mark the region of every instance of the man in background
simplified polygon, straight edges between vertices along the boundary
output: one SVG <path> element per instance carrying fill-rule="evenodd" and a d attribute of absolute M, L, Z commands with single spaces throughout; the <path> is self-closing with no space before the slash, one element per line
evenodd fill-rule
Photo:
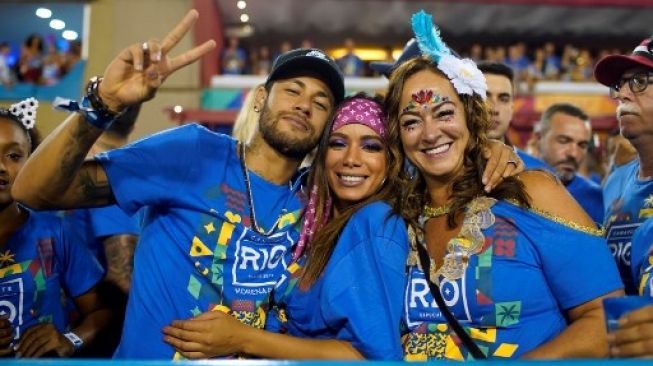
<path fill-rule="evenodd" d="M 508 145 L 512 145 L 506 135 L 514 114 L 514 72 L 510 67 L 500 62 L 486 61 L 482 61 L 477 64 L 480 70 L 486 78 L 487 84 L 487 102 L 490 111 L 491 125 L 488 131 L 488 138 L 495 139 L 503 142 Z M 551 169 L 542 161 L 520 149 L 516 149 L 517 153 L 523 161 L 527 169 L 536 169 L 541 168 L 549 170 Z"/>
<path fill-rule="evenodd" d="M 594 74 L 597 81 L 609 87 L 611 96 L 618 101 L 617 114 L 621 135 L 630 141 L 637 152 L 637 159 L 615 168 L 604 184 L 605 224 L 607 239 L 621 273 L 627 294 L 643 293 L 642 288 L 652 285 L 642 275 L 646 270 L 650 274 L 653 255 L 650 251 L 652 241 L 650 230 L 641 231 L 637 228 L 647 228 L 642 224 L 649 218 L 653 216 L 653 36 L 644 40 L 628 55 L 609 55 L 597 63 Z M 613 357 L 639 357 L 650 358 L 653 354 L 653 306 L 647 306 L 624 316 L 619 323 L 619 329 L 609 335 L 610 352 Z M 633 236 L 636 231 L 645 235 L 641 238 L 647 245 L 638 245 Z M 643 263 L 643 268 L 635 268 L 635 263 Z"/>
<path fill-rule="evenodd" d="M 578 174 L 579 169 L 587 156 L 592 134 L 589 116 L 576 106 L 568 103 L 556 103 L 547 108 L 535 128 L 536 149 L 540 158 L 555 170 L 555 172 L 570 193 L 580 204 L 595 222 L 600 225 L 603 223 L 603 198 L 601 186 Z"/>

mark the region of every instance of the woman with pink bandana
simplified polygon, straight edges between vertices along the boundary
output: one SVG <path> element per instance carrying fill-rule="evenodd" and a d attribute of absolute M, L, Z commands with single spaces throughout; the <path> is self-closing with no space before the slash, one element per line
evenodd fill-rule
<path fill-rule="evenodd" d="M 310 193 L 301 235 L 294 254 L 295 263 L 289 266 L 285 275 L 272 294 L 279 310 L 272 312 L 265 331 L 250 327 L 221 312 L 206 313 L 188 321 L 177 321 L 164 329 L 165 340 L 187 358 L 205 358 L 232 354 L 271 358 L 296 359 L 402 359 L 399 328 L 406 277 L 405 266 L 408 250 L 406 223 L 393 212 L 388 203 L 400 188 L 397 181 L 402 161 L 398 146 L 387 144 L 386 119 L 380 102 L 360 93 L 345 100 L 336 111 L 330 127 L 320 142 L 309 180 Z"/>

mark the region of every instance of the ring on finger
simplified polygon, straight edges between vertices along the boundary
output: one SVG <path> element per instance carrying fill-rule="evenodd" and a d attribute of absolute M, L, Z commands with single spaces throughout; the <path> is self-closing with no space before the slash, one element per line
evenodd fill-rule
<path fill-rule="evenodd" d="M 518 164 L 516 160 L 509 160 L 505 163 L 510 164 L 514 164 L 516 167 Z"/>

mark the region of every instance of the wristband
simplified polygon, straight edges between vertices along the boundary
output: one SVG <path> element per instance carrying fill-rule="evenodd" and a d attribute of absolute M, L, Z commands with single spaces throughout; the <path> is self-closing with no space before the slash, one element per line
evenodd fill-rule
<path fill-rule="evenodd" d="M 89 81 L 86 87 L 86 96 L 90 102 L 90 106 L 100 114 L 117 117 L 122 112 L 115 112 L 111 111 L 101 98 L 99 94 L 99 86 L 103 79 L 102 77 L 94 76 Z"/>
<path fill-rule="evenodd" d="M 76 334 L 72 332 L 68 332 L 63 334 L 63 336 L 67 338 L 71 343 L 72 344 L 75 351 L 82 347 L 84 343 L 82 339 Z"/>
<path fill-rule="evenodd" d="M 86 95 L 82 98 L 81 102 L 74 101 L 57 97 L 54 101 L 53 104 L 56 109 L 65 110 L 71 112 L 76 112 L 82 114 L 87 122 L 96 127 L 102 130 L 107 130 L 116 119 L 122 115 L 122 112 L 118 113 L 112 112 L 102 101 L 98 93 L 98 87 L 103 78 L 93 77 L 89 82 L 86 88 Z"/>

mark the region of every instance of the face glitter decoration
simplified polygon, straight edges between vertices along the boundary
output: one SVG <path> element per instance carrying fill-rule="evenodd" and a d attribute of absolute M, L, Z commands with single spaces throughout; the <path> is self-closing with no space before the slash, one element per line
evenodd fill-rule
<path fill-rule="evenodd" d="M 426 89 L 428 90 L 421 90 L 416 93 L 412 94 L 412 100 L 408 104 L 401 112 L 402 113 L 413 110 L 417 109 L 421 106 L 423 110 L 429 109 L 441 103 L 449 101 L 449 97 L 443 97 L 436 93 L 432 90 Z"/>

